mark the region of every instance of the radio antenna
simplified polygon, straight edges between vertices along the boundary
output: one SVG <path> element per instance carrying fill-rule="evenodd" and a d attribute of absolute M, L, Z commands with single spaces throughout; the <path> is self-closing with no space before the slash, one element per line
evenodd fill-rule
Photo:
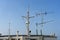
<path fill-rule="evenodd" d="M 21 16 L 26 19 L 26 23 L 27 33 L 28 38 L 30 35 L 30 31 L 29 33 L 30 29 L 29 31 L 30 20 L 29 22 L 30 18 L 33 18 L 35 17 L 33 16 L 30 17 L 29 12 L 30 14 L 29 9 L 29 5 L 28 8 L 27 15 L 25 16 Z"/>
<path fill-rule="evenodd" d="M 43 25 L 49 22 L 52 22 L 53 20 L 45 22 L 44 21 L 44 16 L 47 15 L 47 12 L 43 13 L 36 14 L 36 16 L 41 16 L 41 23 L 38 23 L 38 25 L 42 25 L 40 26 L 43 27 Z M 41 31 L 41 36 L 42 34 L 42 28 L 41 28 L 40 33 Z"/>
<path fill-rule="evenodd" d="M 48 14 L 45 12 L 46 13 L 40 13 L 35 15 L 37 16 L 41 16 L 41 24 L 42 22 L 41 26 L 42 28 L 43 27 L 44 21 L 44 15 Z M 41 36 L 42 34 L 42 29 L 41 27 L 40 33 L 41 31 Z M 38 25 L 40 24 L 39 22 Z"/>
<path fill-rule="evenodd" d="M 9 26 L 8 33 L 9 31 L 8 39 L 11 40 L 10 35 L 10 25 L 11 23 L 9 21 Z"/>
<path fill-rule="evenodd" d="M 36 23 L 36 35 L 38 35 L 38 23 Z"/>

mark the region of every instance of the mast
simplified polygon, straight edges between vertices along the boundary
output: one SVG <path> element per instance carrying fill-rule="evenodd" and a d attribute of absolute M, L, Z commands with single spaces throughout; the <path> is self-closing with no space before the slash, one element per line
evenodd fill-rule
<path fill-rule="evenodd" d="M 17 40 L 20 38 L 18 38 L 19 36 L 19 31 L 17 31 Z"/>
<path fill-rule="evenodd" d="M 53 21 L 55 20 L 52 20 L 44 22 L 44 16 L 47 15 L 47 12 L 43 13 L 36 14 L 36 16 L 41 16 L 41 23 L 37 23 L 37 25 L 41 25 L 41 27 L 45 26 L 43 25 L 45 24 Z M 42 27 L 41 29 L 40 32 L 42 36 L 43 32 L 42 34 Z"/>
<path fill-rule="evenodd" d="M 36 35 L 38 35 L 38 23 L 36 23 Z"/>
<path fill-rule="evenodd" d="M 21 16 L 26 19 L 26 23 L 27 33 L 28 38 L 30 36 L 30 32 L 29 28 L 30 22 L 30 18 L 33 18 L 35 17 L 33 16 L 30 17 L 29 12 L 29 5 L 28 8 L 27 15 L 25 16 Z"/>
<path fill-rule="evenodd" d="M 8 33 L 9 31 L 8 39 L 11 40 L 10 33 L 10 25 L 11 23 L 9 21 L 9 26 Z"/>
<path fill-rule="evenodd" d="M 35 14 L 38 16 L 41 16 L 41 23 L 37 23 L 37 25 L 42 25 L 40 26 L 43 27 L 44 23 L 45 25 L 44 20 L 44 15 L 48 14 L 46 12 L 44 13 Z M 42 36 L 43 32 L 42 34 L 42 28 L 41 28 L 40 32 Z"/>

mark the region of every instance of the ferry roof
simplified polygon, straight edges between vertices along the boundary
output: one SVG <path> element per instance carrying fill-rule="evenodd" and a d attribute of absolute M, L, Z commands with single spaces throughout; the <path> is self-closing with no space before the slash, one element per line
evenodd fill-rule
<path fill-rule="evenodd" d="M 58 38 L 56 36 L 50 35 L 29 35 L 32 36 L 38 36 L 49 37 Z M 8 37 L 9 35 L 4 35 L 0 35 L 0 37 Z M 16 36 L 16 35 L 11 35 L 9 36 L 14 37 Z M 26 35 L 18 35 L 19 36 L 28 36 Z"/>

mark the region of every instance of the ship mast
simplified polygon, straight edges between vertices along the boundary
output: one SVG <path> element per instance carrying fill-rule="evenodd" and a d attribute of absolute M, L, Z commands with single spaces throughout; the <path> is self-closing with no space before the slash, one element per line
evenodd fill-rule
<path fill-rule="evenodd" d="M 36 23 L 36 35 L 38 35 L 38 23 Z"/>
<path fill-rule="evenodd" d="M 42 28 L 43 27 L 44 21 L 44 15 L 46 15 L 46 13 L 38 13 L 40 14 L 36 14 L 36 16 L 41 16 L 41 24 L 39 23 L 37 23 L 37 25 L 41 25 Z M 41 27 L 40 33 L 41 31 L 41 36 L 42 34 L 42 29 Z"/>
<path fill-rule="evenodd" d="M 36 16 L 41 16 L 41 23 L 37 23 L 37 25 L 41 25 L 41 27 L 45 26 L 43 25 L 45 24 L 53 21 L 55 20 L 52 20 L 44 22 L 44 16 L 47 15 L 47 12 L 43 13 L 36 14 Z M 41 30 L 40 31 L 41 35 L 43 35 L 42 30 L 42 27 Z"/>
<path fill-rule="evenodd" d="M 29 12 L 29 5 L 28 8 L 27 15 L 25 16 L 21 16 L 26 19 L 26 23 L 27 33 L 28 38 L 30 35 L 30 29 L 29 31 L 30 20 L 29 22 L 30 18 L 33 18 L 35 17 L 33 16 L 30 17 Z"/>
<path fill-rule="evenodd" d="M 9 31 L 8 39 L 11 40 L 10 33 L 10 25 L 11 23 L 9 21 L 9 26 L 8 33 Z"/>

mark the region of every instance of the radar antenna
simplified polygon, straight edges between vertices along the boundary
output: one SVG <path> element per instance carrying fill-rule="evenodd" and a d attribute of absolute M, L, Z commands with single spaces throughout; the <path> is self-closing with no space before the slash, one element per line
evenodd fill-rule
<path fill-rule="evenodd" d="M 42 25 L 40 26 L 43 27 L 43 25 L 49 22 L 52 22 L 53 20 L 45 22 L 44 21 L 44 16 L 47 15 L 47 12 L 43 13 L 36 14 L 36 16 L 41 16 L 41 23 L 37 23 L 37 25 Z M 42 34 L 42 29 L 42 27 L 41 29 L 40 31 L 42 36 L 43 32 Z"/>

